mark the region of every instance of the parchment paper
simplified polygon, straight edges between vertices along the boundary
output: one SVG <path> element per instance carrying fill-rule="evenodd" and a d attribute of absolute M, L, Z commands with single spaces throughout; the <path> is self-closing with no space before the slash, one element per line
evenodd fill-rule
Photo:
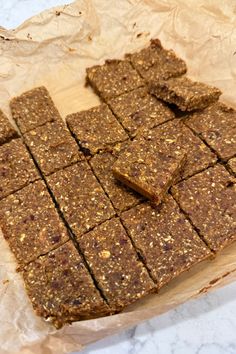
<path fill-rule="evenodd" d="M 103 62 L 105 58 L 117 58 L 128 52 L 137 50 L 148 44 L 150 38 L 159 37 L 166 48 L 172 48 L 188 62 L 189 76 L 217 86 L 223 90 L 223 99 L 233 105 L 236 94 L 236 10 L 234 2 L 230 0 L 211 0 L 205 1 L 185 0 L 142 0 L 79 0 L 70 5 L 47 11 L 27 21 L 15 30 L 9 31 L 0 28 L 0 107 L 9 115 L 8 101 L 11 97 L 42 83 L 48 88 L 63 117 L 67 114 L 96 105 L 100 102 L 90 89 L 84 87 L 85 68 L 91 65 Z M 0 354 L 21 353 L 60 354 L 81 349 L 85 345 L 166 311 L 202 293 L 236 279 L 236 244 L 224 250 L 215 260 L 206 261 L 172 282 L 157 295 L 151 296 L 130 307 L 125 313 L 105 318 L 75 323 L 58 331 L 35 315 L 27 298 L 20 275 L 15 272 L 16 264 L 1 233 L 0 236 Z"/>

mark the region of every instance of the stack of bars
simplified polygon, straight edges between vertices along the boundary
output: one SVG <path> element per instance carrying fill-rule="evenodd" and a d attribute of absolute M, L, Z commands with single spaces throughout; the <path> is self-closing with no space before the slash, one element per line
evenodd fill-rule
<path fill-rule="evenodd" d="M 101 104 L 88 110 L 66 116 L 67 128 L 47 91 L 44 87 L 35 88 L 11 100 L 10 107 L 20 135 L 11 126 L 4 114 L 0 113 L 0 224 L 5 238 L 18 263 L 18 269 L 23 276 L 27 292 L 36 312 L 59 328 L 66 323 L 118 313 L 130 304 L 150 293 L 157 291 L 181 273 L 205 259 L 211 257 L 236 239 L 236 189 L 235 185 L 236 163 L 236 111 L 219 102 L 220 90 L 202 83 L 192 81 L 184 75 L 187 69 L 184 61 L 176 56 L 173 51 L 164 49 L 159 40 L 152 40 L 149 46 L 137 53 L 129 54 L 122 60 L 108 60 L 102 65 L 98 65 L 87 69 L 87 80 L 101 99 Z"/>

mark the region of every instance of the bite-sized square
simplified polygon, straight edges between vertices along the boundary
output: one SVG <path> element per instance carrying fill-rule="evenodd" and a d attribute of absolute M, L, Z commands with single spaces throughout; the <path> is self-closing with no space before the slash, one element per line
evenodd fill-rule
<path fill-rule="evenodd" d="M 227 162 L 229 163 L 227 164 L 231 172 L 236 175 L 236 157 L 231 159 Z"/>
<path fill-rule="evenodd" d="M 61 119 L 60 115 L 51 98 L 48 91 L 45 87 L 41 86 L 25 92 L 19 96 L 14 98 L 10 101 L 10 105 L 13 119 L 15 120 L 18 127 L 22 134 L 44 124 L 47 122 L 55 121 L 56 120 Z"/>
<path fill-rule="evenodd" d="M 144 85 L 144 81 L 139 75 L 133 68 L 129 62 L 125 60 L 106 60 L 104 65 L 97 65 L 86 69 L 87 76 L 87 80 L 92 87 L 99 96 L 106 101 L 108 99 L 115 97 Z"/>
<path fill-rule="evenodd" d="M 109 304 L 114 310 L 118 311 L 154 290 L 155 286 L 142 262 L 138 258 L 138 256 L 129 239 L 124 228 L 117 217 L 98 226 L 88 233 L 83 235 L 78 241 L 82 252 L 97 283 Z"/>
<path fill-rule="evenodd" d="M 217 102 L 203 110 L 189 115 L 185 122 L 188 126 L 196 132 L 201 138 L 205 140 L 208 145 L 217 153 L 222 160 L 227 160 L 232 157 L 236 155 L 236 111 L 232 108 L 228 107 L 221 102 Z"/>
<path fill-rule="evenodd" d="M 43 174 L 48 175 L 58 170 L 70 165 L 75 162 L 83 159 L 83 154 L 80 152 L 77 144 L 71 135 L 62 122 L 57 121 L 55 122 L 51 122 L 32 130 L 24 135 L 25 141 L 29 149 Z"/>
<path fill-rule="evenodd" d="M 187 158 L 182 173 L 181 171 L 182 178 L 185 178 L 195 174 L 200 171 L 201 171 L 214 164 L 217 160 L 216 155 L 207 147 L 205 143 L 192 132 L 189 128 L 185 126 L 181 120 L 177 119 L 165 123 L 155 128 L 156 134 L 159 134 L 159 138 L 173 140 L 179 139 L 179 143 L 183 149 L 187 151 Z"/>
<path fill-rule="evenodd" d="M 109 108 L 106 104 L 102 104 L 88 110 L 68 115 L 66 119 L 69 128 L 72 133 L 76 138 L 81 147 L 85 154 L 89 155 L 93 155 L 99 151 L 108 149 L 117 143 L 128 139 L 128 136 L 125 132 L 123 128 L 115 117 L 112 113 Z"/>
<path fill-rule="evenodd" d="M 18 135 L 15 129 L 13 128 L 5 114 L 0 110 L 0 145 L 1 145 L 13 139 L 18 137 Z"/>
<path fill-rule="evenodd" d="M 128 209 L 133 206 L 139 203 L 143 199 L 142 196 L 135 192 L 131 189 L 127 187 L 115 178 L 112 171 L 112 167 L 120 153 L 124 150 L 127 145 L 126 141 L 125 143 L 117 144 L 116 151 L 110 152 L 106 152 L 98 154 L 91 158 L 90 163 L 95 174 L 111 201 L 115 209 L 119 212 Z"/>
<path fill-rule="evenodd" d="M 23 275 L 26 289 L 36 314 L 43 317 L 47 320 L 53 323 L 56 328 L 60 328 L 65 324 L 75 321 L 88 319 L 109 314 L 111 311 L 96 288 L 90 274 L 71 240 L 57 249 L 52 251 L 46 255 L 39 258 L 24 268 Z"/>
<path fill-rule="evenodd" d="M 156 39 L 152 39 L 150 43 L 149 47 L 145 48 L 140 51 L 126 56 L 131 62 L 133 66 L 146 81 L 152 80 L 156 81 L 160 79 L 168 79 L 172 77 L 176 77 L 186 73 L 187 69 L 186 63 L 181 59 L 176 56 L 173 50 L 167 50 L 162 47 L 160 40 Z"/>
<path fill-rule="evenodd" d="M 163 100 L 169 103 L 174 104 L 182 111 L 192 111 L 198 109 L 202 109 L 215 102 L 218 100 L 222 92 L 218 88 L 208 85 L 204 83 L 198 82 L 193 81 L 186 77 L 181 77 L 177 78 L 172 78 L 168 80 L 164 80 L 154 81 L 150 83 L 149 87 L 150 93 L 154 94 L 158 98 Z"/>
<path fill-rule="evenodd" d="M 78 237 L 95 226 L 112 217 L 115 213 L 111 203 L 86 162 L 83 161 L 56 172 L 46 178 L 51 190 L 52 191 L 61 211 L 70 227 L 76 236 Z"/>
<path fill-rule="evenodd" d="M 36 181 L 17 192 L 0 201 L 0 224 L 5 238 L 8 242 L 11 249 L 20 265 L 28 263 L 31 261 L 57 247 L 69 239 L 68 233 L 64 225 L 60 219 L 58 213 L 45 185 L 43 181 Z"/>
<path fill-rule="evenodd" d="M 140 130 L 145 129 L 149 129 L 154 127 L 158 125 L 175 117 L 174 113 L 162 102 L 158 100 L 153 96 L 147 93 L 147 88 L 140 88 L 112 99 L 108 101 L 110 107 L 122 125 L 128 132 L 130 136 L 134 137 Z"/>
<path fill-rule="evenodd" d="M 172 188 L 173 195 L 185 213 L 187 213 L 192 222 L 199 231 L 205 241 L 214 252 L 218 251 L 226 246 L 236 239 L 236 180 L 222 165 L 216 165 L 186 180 L 181 182 Z"/>
<path fill-rule="evenodd" d="M 153 278 L 157 283 L 158 289 L 180 274 L 201 261 L 210 256 L 211 252 L 193 228 L 183 213 L 181 213 L 176 203 L 170 195 L 168 195 L 165 202 L 159 210 L 152 208 L 149 203 L 143 203 L 121 214 L 121 218 L 125 227 L 135 246 L 138 250 Z"/>
<path fill-rule="evenodd" d="M 18 190 L 22 188 L 35 180 L 40 178 L 39 174 L 34 164 L 34 163 L 21 139 L 15 139 L 1 146 L 0 147 L 0 199 L 1 199 Z"/>
<path fill-rule="evenodd" d="M 159 134 L 158 127 L 147 132 L 129 144 L 127 148 L 118 158 L 113 167 L 113 172 L 115 177 L 126 185 L 130 187 L 151 200 L 158 205 L 161 202 L 172 183 L 178 178 L 181 170 L 183 168 L 187 153 L 178 142 L 178 138 L 166 139 Z"/>

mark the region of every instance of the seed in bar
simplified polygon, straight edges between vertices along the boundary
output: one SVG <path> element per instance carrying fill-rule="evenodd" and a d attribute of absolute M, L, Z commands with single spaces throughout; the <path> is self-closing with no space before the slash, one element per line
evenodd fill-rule
<path fill-rule="evenodd" d="M 49 93 L 45 87 L 41 86 L 33 89 L 29 91 L 25 92 L 19 96 L 12 99 L 10 103 L 11 110 L 13 119 L 15 120 L 18 127 L 22 134 L 31 130 L 48 122 L 62 119 L 49 94 Z"/>
<path fill-rule="evenodd" d="M 188 270 L 189 268 L 205 259 L 211 255 L 210 250 L 198 235 L 184 215 L 180 211 L 178 206 L 171 196 L 168 195 L 165 202 L 159 210 L 152 208 L 150 204 L 146 202 L 127 211 L 121 214 L 121 218 L 125 227 L 135 246 L 139 250 L 140 254 L 143 259 L 153 278 L 156 282 L 159 289 L 183 272 Z"/>
<path fill-rule="evenodd" d="M 102 291 L 112 309 L 119 312 L 124 307 L 130 304 L 155 290 L 155 285 L 149 276 L 147 270 L 139 259 L 124 228 L 117 217 L 98 226 L 88 233 L 79 238 L 78 242 L 90 269 L 99 287 Z"/>
<path fill-rule="evenodd" d="M 55 327 L 59 328 L 66 324 L 74 321 L 90 319 L 96 317 L 108 315 L 112 312 L 109 307 L 105 302 L 96 288 L 90 275 L 72 241 L 69 241 L 57 249 L 50 252 L 46 255 L 39 258 L 25 267 L 22 274 L 25 282 L 25 286 L 29 297 L 31 301 L 36 314 L 43 317 L 48 321 L 52 322 Z"/>
<path fill-rule="evenodd" d="M 11 194 L 27 185 L 32 182 L 40 178 L 39 174 L 26 148 L 21 139 L 15 139 L 1 146 L 0 147 L 0 200 L 5 197 Z"/>
<path fill-rule="evenodd" d="M 181 182 L 172 188 L 173 194 L 180 206 L 189 217 L 208 245 L 214 252 L 218 252 L 226 246 L 233 242 L 236 238 L 236 179 L 221 165 L 216 165 L 186 180 Z"/>
<path fill-rule="evenodd" d="M 0 224 L 4 236 L 8 243 L 20 266 L 34 260 L 39 256 L 44 254 L 66 242 L 69 238 L 68 232 L 60 219 L 57 211 L 46 187 L 43 181 L 37 181 L 0 201 Z"/>

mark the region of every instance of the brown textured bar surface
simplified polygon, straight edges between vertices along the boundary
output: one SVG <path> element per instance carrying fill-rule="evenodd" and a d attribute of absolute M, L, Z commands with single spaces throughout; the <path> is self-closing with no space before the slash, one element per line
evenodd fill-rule
<path fill-rule="evenodd" d="M 21 132 L 24 133 L 44 124 L 51 121 L 59 120 L 61 119 L 60 115 L 51 98 L 48 91 L 45 87 L 41 86 L 25 92 L 19 96 L 12 99 L 10 103 L 11 110 L 13 118 L 16 122 Z"/>
<path fill-rule="evenodd" d="M 24 138 L 27 145 L 38 165 L 43 174 L 48 175 L 58 170 L 70 165 L 75 162 L 84 159 L 83 154 L 79 150 L 78 146 L 65 126 L 62 122 L 57 121 L 55 122 L 51 122 L 32 130 L 24 135 Z"/>
<path fill-rule="evenodd" d="M 144 85 L 144 81 L 139 75 L 133 68 L 129 62 L 125 60 L 115 60 L 106 60 L 105 64 L 101 65 L 97 65 L 86 69 L 87 75 L 87 80 L 93 88 L 98 95 L 105 100 L 115 97 Z"/>
<path fill-rule="evenodd" d="M 182 173 L 182 178 L 186 178 L 214 164 L 217 160 L 216 156 L 206 145 L 202 140 L 198 137 L 187 127 L 183 123 L 180 119 L 176 119 L 165 123 L 155 128 L 156 134 L 158 134 L 159 138 L 173 140 L 179 139 L 179 145 L 181 142 L 181 147 L 187 151 L 187 158 Z"/>
<path fill-rule="evenodd" d="M 228 161 L 228 166 L 231 172 L 236 175 L 236 157 L 231 159 Z"/>
<path fill-rule="evenodd" d="M 57 247 L 70 238 L 67 231 L 60 219 L 57 211 L 45 185 L 43 181 L 36 181 L 17 192 L 0 201 L 0 224 L 5 238 L 8 242 L 10 247 L 20 266 L 21 265 L 29 262 Z"/>
<path fill-rule="evenodd" d="M 184 122 L 192 129 L 213 148 L 222 160 L 226 160 L 236 155 L 236 111 L 232 108 L 228 107 L 221 102 L 217 102 L 209 107 L 202 111 L 196 112 L 190 115 Z"/>
<path fill-rule="evenodd" d="M 127 148 L 118 158 L 113 167 L 113 172 L 116 178 L 125 184 L 151 200 L 158 205 L 162 201 L 168 189 L 177 178 L 179 178 L 179 174 L 184 165 L 187 153 L 178 142 L 178 138 L 168 139 L 160 135 L 157 127 L 146 133 L 129 144 Z"/>
<path fill-rule="evenodd" d="M 206 83 L 197 82 L 193 81 L 186 77 L 180 77 L 176 78 L 172 78 L 168 80 L 164 80 L 154 81 L 149 84 L 150 92 L 158 98 L 163 100 L 169 103 L 174 104 L 182 111 L 192 111 L 198 109 L 202 109 L 213 103 L 219 99 L 221 92 L 218 88 L 211 86 L 204 84 Z"/>
<path fill-rule="evenodd" d="M 94 284 L 92 279 L 72 241 L 70 241 L 56 249 L 46 255 L 39 258 L 25 267 L 23 274 L 26 289 L 36 314 L 43 317 L 53 323 L 56 328 L 60 328 L 64 324 L 79 320 L 87 319 L 95 317 L 107 315 L 111 312 L 109 308 L 100 295 Z"/>
<path fill-rule="evenodd" d="M 144 129 L 149 129 L 154 127 L 158 125 L 175 117 L 174 113 L 162 102 L 158 100 L 153 96 L 148 93 L 146 88 L 139 88 L 135 90 L 112 99 L 108 101 L 108 103 L 114 113 L 123 126 L 128 132 L 130 136 L 134 137 L 140 130 Z"/>
<path fill-rule="evenodd" d="M 155 286 L 148 274 L 147 270 L 139 260 L 137 255 L 126 232 L 118 218 L 115 218 L 100 225 L 88 233 L 79 238 L 78 242 L 86 260 L 98 284 L 111 307 L 118 311 L 140 298 L 154 290 Z"/>
<path fill-rule="evenodd" d="M 210 250 L 200 238 L 184 215 L 180 211 L 176 203 L 170 195 L 168 195 L 165 202 L 159 210 L 152 208 L 149 203 L 143 203 L 121 214 L 121 218 L 125 227 L 133 241 L 135 246 L 139 251 L 147 267 L 151 273 L 153 278 L 157 283 L 158 289 L 180 274 L 199 262 L 210 256 Z"/>
<path fill-rule="evenodd" d="M 25 146 L 20 139 L 15 139 L 1 146 L 0 147 L 0 199 L 1 199 L 18 190 L 22 188 L 40 177 L 32 159 L 31 158 Z"/>
<path fill-rule="evenodd" d="M 76 138 L 85 154 L 93 155 L 99 151 L 105 150 L 111 148 L 115 143 L 124 141 L 128 139 L 128 136 L 125 132 L 123 128 L 113 114 L 109 108 L 106 104 L 103 104 L 84 111 L 72 114 L 67 116 L 66 120 L 69 128 Z"/>
<path fill-rule="evenodd" d="M 75 235 L 78 237 L 95 226 L 112 217 L 115 213 L 115 212 L 110 201 L 105 194 L 102 188 L 86 162 L 83 161 L 78 163 L 57 172 L 47 177 L 47 181 L 51 190 L 53 193 L 60 209 Z"/>
<path fill-rule="evenodd" d="M 110 152 L 106 152 L 98 154 L 91 158 L 90 163 L 97 178 L 109 197 L 115 209 L 119 212 L 127 209 L 141 202 L 142 196 L 137 193 L 131 189 L 127 187 L 115 178 L 112 172 L 112 167 L 120 153 L 127 144 L 126 142 L 124 143 L 116 145 L 116 151 Z"/>
<path fill-rule="evenodd" d="M 186 73 L 187 69 L 186 63 L 181 59 L 176 56 L 173 50 L 167 50 L 163 48 L 159 39 L 152 39 L 150 43 L 149 47 L 143 49 L 139 52 L 133 53 L 126 56 L 131 62 L 134 67 L 146 81 L 164 79 L 168 79 L 172 77 L 176 77 Z"/>
<path fill-rule="evenodd" d="M 0 145 L 1 145 L 9 141 L 14 138 L 18 138 L 18 134 L 14 128 L 13 128 L 5 114 L 0 109 Z"/>
<path fill-rule="evenodd" d="M 189 216 L 191 220 L 211 249 L 216 252 L 223 248 L 236 239 L 236 179 L 228 173 L 228 172 L 222 165 L 216 165 L 186 180 L 181 182 L 172 188 L 173 195 L 184 211 Z"/>

